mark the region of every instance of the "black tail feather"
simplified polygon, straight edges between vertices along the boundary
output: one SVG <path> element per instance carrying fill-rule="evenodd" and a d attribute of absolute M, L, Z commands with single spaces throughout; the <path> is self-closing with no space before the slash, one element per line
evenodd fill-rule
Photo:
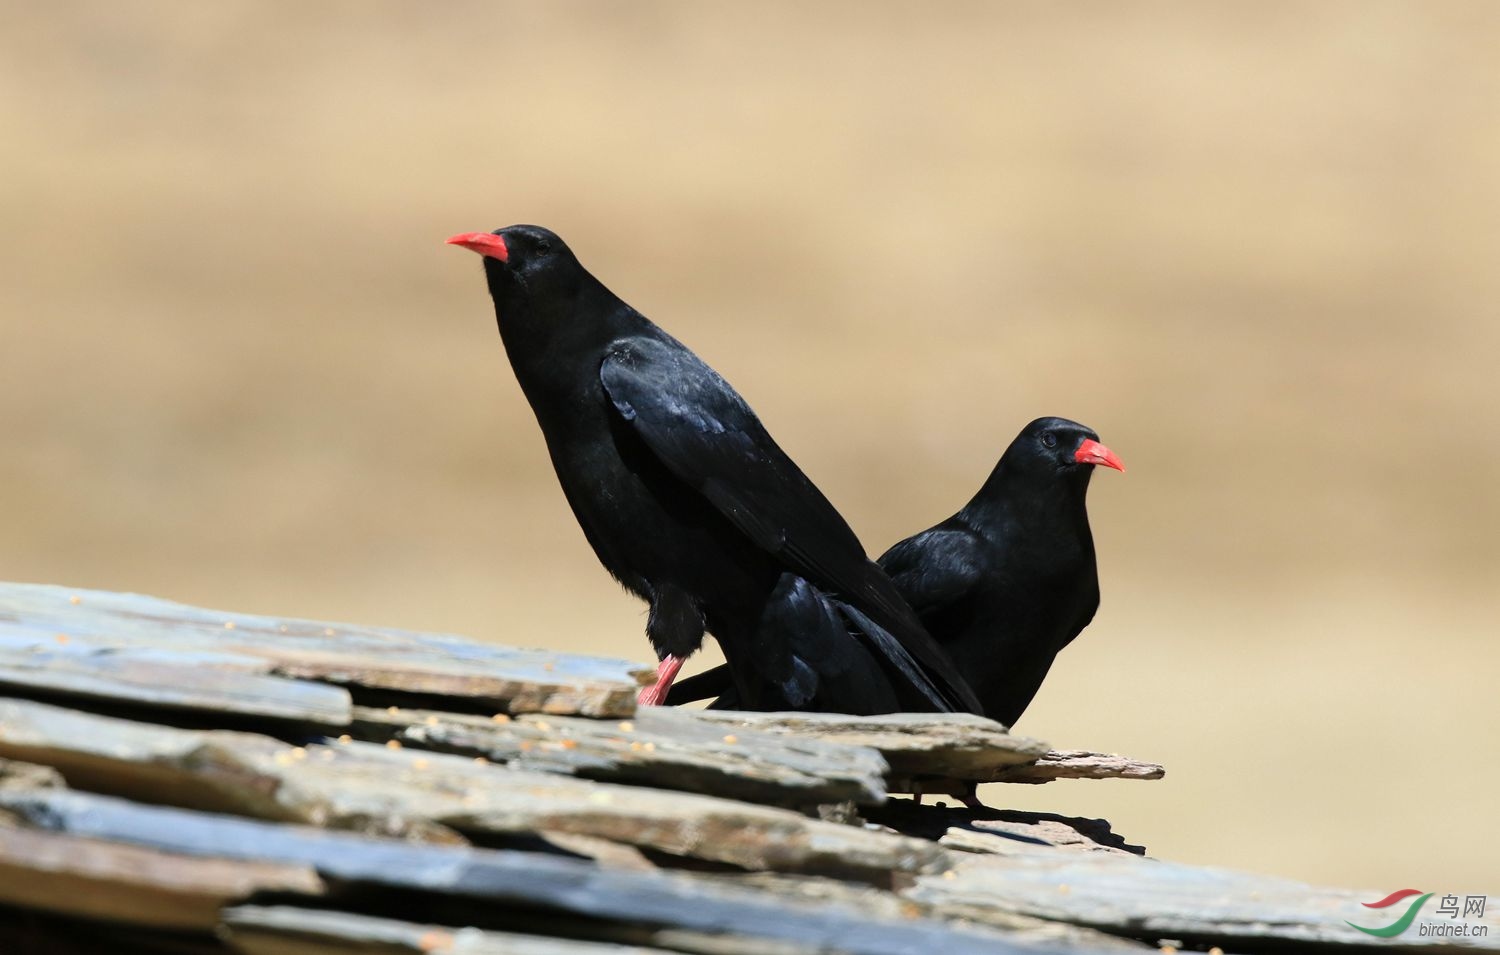
<path fill-rule="evenodd" d="M 929 676 L 888 630 L 845 601 L 826 595 L 800 577 L 788 574 L 780 581 L 754 638 L 753 671 L 737 678 L 726 664 L 675 683 L 666 700 L 672 706 L 717 697 L 713 706 L 771 710 L 813 710 L 859 714 L 873 714 L 906 711 L 946 711 L 953 708 Z"/>
<path fill-rule="evenodd" d="M 674 682 L 667 695 L 665 704 L 675 706 L 716 697 L 722 697 L 733 689 L 733 682 L 728 666 L 721 664 L 703 672 Z"/>

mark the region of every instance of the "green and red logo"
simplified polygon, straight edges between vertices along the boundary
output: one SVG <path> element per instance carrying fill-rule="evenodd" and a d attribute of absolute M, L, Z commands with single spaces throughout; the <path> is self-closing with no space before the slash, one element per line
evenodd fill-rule
<path fill-rule="evenodd" d="M 1423 920 L 1417 933 L 1424 937 L 1465 938 L 1488 937 L 1489 926 L 1478 922 L 1458 921 L 1461 912 L 1465 921 L 1470 917 L 1483 920 L 1487 901 L 1487 895 L 1465 895 L 1460 909 L 1460 896 L 1451 893 L 1442 895 L 1435 915 L 1448 921 Z M 1415 889 L 1401 889 L 1378 901 L 1361 904 L 1368 909 L 1388 909 L 1415 896 L 1396 920 L 1386 927 L 1370 928 L 1346 921 L 1352 928 L 1369 935 L 1382 938 L 1392 938 L 1406 932 L 1411 926 L 1423 904 L 1436 893 L 1423 893 Z"/>
<path fill-rule="evenodd" d="M 1437 903 L 1437 917 L 1449 919 L 1445 922 L 1424 921 L 1418 931 L 1419 936 L 1437 939 L 1484 939 L 1490 935 L 1490 927 L 1479 922 L 1458 922 L 1458 895 L 1447 894 Z M 1345 921 L 1347 925 L 1377 939 L 1393 939 L 1410 928 L 1422 904 L 1434 897 L 1438 892 L 1423 892 L 1418 889 L 1402 889 L 1375 903 L 1360 903 L 1367 909 L 1388 909 L 1417 895 L 1400 918 L 1383 928 L 1368 928 Z M 1486 895 L 1465 895 L 1463 911 L 1464 919 L 1474 918 L 1479 919 L 1485 918 L 1485 904 L 1491 899 Z"/>
<path fill-rule="evenodd" d="M 1413 896 L 1418 896 L 1398 919 L 1390 925 L 1379 928 L 1369 928 L 1346 921 L 1351 927 L 1372 936 L 1387 938 L 1396 936 L 1404 932 L 1410 927 L 1423 903 L 1427 901 L 1433 893 L 1423 893 L 1415 889 L 1401 889 L 1378 901 L 1370 903 L 1362 903 L 1365 907 L 1375 909 L 1385 909 Z"/>

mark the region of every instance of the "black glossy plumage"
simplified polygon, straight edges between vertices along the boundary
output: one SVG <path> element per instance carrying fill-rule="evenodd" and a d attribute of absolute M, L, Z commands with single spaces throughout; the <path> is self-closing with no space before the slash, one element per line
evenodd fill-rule
<path fill-rule="evenodd" d="M 651 605 L 646 630 L 659 656 L 686 656 L 697 649 L 706 629 L 720 641 L 742 706 L 760 709 L 815 709 L 859 713 L 905 710 L 979 710 L 972 693 L 831 504 L 775 443 L 743 399 L 711 367 L 596 281 L 557 236 L 536 226 L 514 226 L 496 231 L 507 255 L 483 259 L 506 354 L 540 425 L 562 489 L 592 547 L 610 574 Z"/>
<path fill-rule="evenodd" d="M 891 547 L 879 562 L 970 683 L 991 719 L 1013 726 L 1033 700 L 1055 658 L 1092 620 L 1100 601 L 1096 555 L 1084 500 L 1094 465 L 1074 459 L 1081 444 L 1099 439 L 1091 429 L 1062 418 L 1042 418 L 1030 423 L 1010 445 L 977 495 L 952 517 Z"/>
<path fill-rule="evenodd" d="M 1031 422 L 1009 446 L 977 495 L 954 516 L 893 546 L 879 559 L 882 567 L 977 694 L 987 716 L 1012 726 L 1030 705 L 1056 657 L 1091 621 L 1100 603 L 1096 556 L 1086 509 L 1086 491 L 1095 464 L 1078 461 L 1080 446 L 1099 439 L 1091 429 L 1062 418 L 1044 418 Z M 717 695 L 720 707 L 739 705 L 725 672 L 712 670 L 677 684 L 668 700 L 675 704 Z"/>

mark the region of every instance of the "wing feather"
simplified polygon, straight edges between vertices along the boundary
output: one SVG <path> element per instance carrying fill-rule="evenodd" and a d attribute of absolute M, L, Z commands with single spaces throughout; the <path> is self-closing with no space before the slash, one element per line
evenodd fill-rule
<path fill-rule="evenodd" d="M 680 480 L 700 493 L 761 549 L 778 557 L 790 569 L 857 608 L 891 634 L 901 650 L 920 661 L 924 668 L 911 667 L 910 661 L 893 660 L 901 670 L 918 674 L 917 685 L 937 703 L 975 712 L 983 712 L 968 687 L 887 578 L 867 557 L 856 535 L 823 494 L 774 441 L 749 406 L 719 374 L 664 332 L 659 340 L 634 338 L 615 344 L 600 366 L 600 380 L 616 411 L 630 423 L 654 455 Z M 890 643 L 882 641 L 883 655 L 892 654 Z"/>
<path fill-rule="evenodd" d="M 985 544 L 969 528 L 940 526 L 912 536 L 891 547 L 879 560 L 879 564 L 914 611 L 923 618 L 948 607 L 969 593 L 982 573 L 986 558 Z"/>

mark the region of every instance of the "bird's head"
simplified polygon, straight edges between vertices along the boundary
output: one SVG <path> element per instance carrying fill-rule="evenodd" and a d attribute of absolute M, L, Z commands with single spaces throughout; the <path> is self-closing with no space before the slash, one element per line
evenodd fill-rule
<path fill-rule="evenodd" d="M 585 274 L 570 249 L 556 234 L 544 228 L 530 225 L 515 225 L 489 232 L 462 233 L 448 238 L 445 243 L 464 247 L 482 256 L 490 288 L 497 304 L 519 293 L 529 299 L 545 296 L 550 299 L 569 293 Z"/>
<path fill-rule="evenodd" d="M 1092 430 L 1076 422 L 1056 417 L 1038 418 L 1029 424 L 1016 439 L 1006 457 L 1014 456 L 1029 470 L 1051 470 L 1066 473 L 1089 472 L 1096 464 L 1122 471 L 1126 470 L 1123 463 L 1115 453 L 1099 442 L 1098 435 Z"/>

